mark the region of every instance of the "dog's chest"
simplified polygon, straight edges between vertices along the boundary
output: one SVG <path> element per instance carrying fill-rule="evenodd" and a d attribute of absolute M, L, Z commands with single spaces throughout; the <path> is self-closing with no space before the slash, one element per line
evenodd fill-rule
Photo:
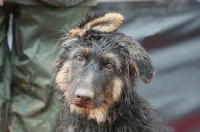
<path fill-rule="evenodd" d="M 74 126 L 70 125 L 69 125 L 67 130 L 69 130 L 66 132 L 75 132 Z"/>

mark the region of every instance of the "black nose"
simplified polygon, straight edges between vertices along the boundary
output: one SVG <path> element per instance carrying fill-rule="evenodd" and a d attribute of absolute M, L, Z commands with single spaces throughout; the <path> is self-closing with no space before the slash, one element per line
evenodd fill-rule
<path fill-rule="evenodd" d="M 77 101 L 82 104 L 88 104 L 93 102 L 94 94 L 91 90 L 87 89 L 77 89 L 75 93 L 75 95 L 76 101 Z"/>

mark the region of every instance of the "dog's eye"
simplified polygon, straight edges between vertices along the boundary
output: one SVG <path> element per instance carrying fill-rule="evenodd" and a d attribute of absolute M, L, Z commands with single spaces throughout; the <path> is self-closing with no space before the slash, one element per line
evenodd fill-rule
<path fill-rule="evenodd" d="M 112 69 L 113 67 L 114 66 L 110 63 L 108 63 L 104 66 L 108 69 Z"/>
<path fill-rule="evenodd" d="M 83 56 L 81 55 L 77 55 L 76 58 L 77 61 L 83 61 Z"/>

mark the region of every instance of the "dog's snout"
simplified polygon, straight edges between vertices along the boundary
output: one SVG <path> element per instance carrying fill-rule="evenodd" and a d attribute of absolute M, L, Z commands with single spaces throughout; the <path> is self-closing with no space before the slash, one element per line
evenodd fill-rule
<path fill-rule="evenodd" d="M 94 94 L 91 90 L 87 89 L 77 89 L 75 93 L 75 95 L 76 105 L 84 107 L 87 107 L 92 106 L 94 95 Z"/>
<path fill-rule="evenodd" d="M 76 95 L 76 98 L 80 101 L 84 102 L 88 102 L 92 100 L 93 99 L 89 96 L 85 95 L 78 95 L 80 94 Z"/>
<path fill-rule="evenodd" d="M 84 102 L 92 101 L 94 96 L 94 94 L 91 90 L 85 89 L 78 89 L 77 91 L 76 89 L 75 96 L 76 98 Z"/>

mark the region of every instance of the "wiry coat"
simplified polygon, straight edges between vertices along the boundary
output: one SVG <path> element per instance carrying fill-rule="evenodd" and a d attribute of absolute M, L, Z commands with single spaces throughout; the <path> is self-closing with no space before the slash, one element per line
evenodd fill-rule
<path fill-rule="evenodd" d="M 148 55 L 141 45 L 135 41 L 130 37 L 123 34 L 115 32 L 121 25 L 123 21 L 123 17 L 119 14 L 115 13 L 109 13 L 105 14 L 101 14 L 89 16 L 83 21 L 79 23 L 76 27 L 72 28 L 69 32 L 63 39 L 62 51 L 58 58 L 53 66 L 56 74 L 54 83 L 57 89 L 62 95 L 65 106 L 64 109 L 64 117 L 58 130 L 60 132 L 168 132 L 172 130 L 165 126 L 163 121 L 144 99 L 136 93 L 135 81 L 138 76 L 144 83 L 149 83 L 155 74 L 155 70 Z M 91 97 L 91 101 L 81 102 L 78 101 L 83 99 L 76 95 L 78 90 L 84 92 L 83 89 L 89 91 Z"/>

